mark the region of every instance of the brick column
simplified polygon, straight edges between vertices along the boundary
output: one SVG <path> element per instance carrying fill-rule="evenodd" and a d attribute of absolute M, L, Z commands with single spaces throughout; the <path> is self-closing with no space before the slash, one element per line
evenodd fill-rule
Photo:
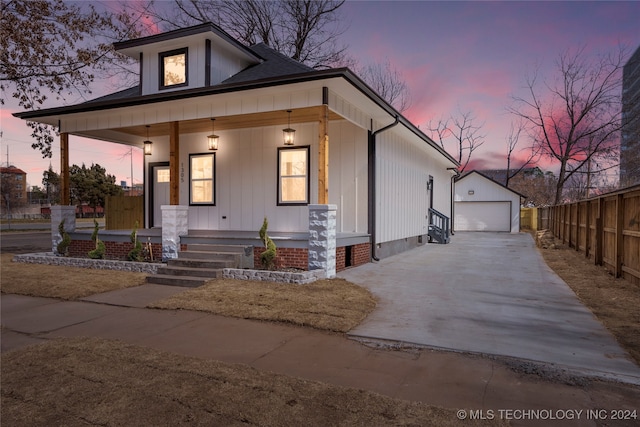
<path fill-rule="evenodd" d="M 162 259 L 164 260 L 177 258 L 180 250 L 180 236 L 188 234 L 188 206 L 174 205 L 161 205 L 162 217 Z"/>
<path fill-rule="evenodd" d="M 51 206 L 51 225 L 52 247 L 52 252 L 57 255 L 64 255 L 62 254 L 58 254 L 57 249 L 57 245 L 63 240 L 58 230 L 59 225 L 64 218 L 64 230 L 68 233 L 75 231 L 76 227 L 76 218 L 75 214 L 76 210 L 76 206 L 53 205 L 55 206 Z"/>
<path fill-rule="evenodd" d="M 308 268 L 310 271 L 315 270 L 324 270 L 326 278 L 333 278 L 336 274 L 336 219 L 337 205 L 309 205 L 309 229 L 308 258 Z"/>

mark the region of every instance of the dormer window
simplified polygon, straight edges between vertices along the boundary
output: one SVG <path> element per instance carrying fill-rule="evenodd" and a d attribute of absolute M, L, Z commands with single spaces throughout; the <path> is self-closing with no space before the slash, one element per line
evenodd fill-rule
<path fill-rule="evenodd" d="M 188 84 L 188 49 L 186 48 L 185 48 L 159 53 L 160 65 L 160 89 L 164 89 L 176 87 L 187 86 Z"/>

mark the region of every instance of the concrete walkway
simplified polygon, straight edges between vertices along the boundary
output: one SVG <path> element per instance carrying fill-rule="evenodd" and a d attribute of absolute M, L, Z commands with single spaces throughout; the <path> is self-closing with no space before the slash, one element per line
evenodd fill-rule
<path fill-rule="evenodd" d="M 379 308 L 349 334 L 354 337 L 399 341 L 437 348 L 512 357 L 547 363 L 596 376 L 621 378 L 640 384 L 640 371 L 611 335 L 587 308 L 581 304 L 573 292 L 544 262 L 529 234 L 483 233 L 457 233 L 448 245 L 429 245 L 370 264 L 342 272 L 339 276 L 368 288 L 380 299 Z"/>

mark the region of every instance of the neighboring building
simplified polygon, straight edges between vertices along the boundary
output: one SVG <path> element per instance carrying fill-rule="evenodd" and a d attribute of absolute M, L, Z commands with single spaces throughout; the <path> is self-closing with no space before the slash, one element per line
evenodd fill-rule
<path fill-rule="evenodd" d="M 181 244 L 196 235 L 215 241 L 260 244 L 255 240 L 265 217 L 269 220 L 269 232 L 288 265 L 313 269 L 316 257 L 337 258 L 337 269 L 394 254 L 428 241 L 429 208 L 451 216 L 452 178 L 459 163 L 384 100 L 349 69 L 314 70 L 285 56 L 261 43 L 247 48 L 212 23 L 114 44 L 116 50 L 140 61 L 140 83 L 136 87 L 81 104 L 14 114 L 23 119 L 60 126 L 61 146 L 66 145 L 69 134 L 146 148 L 144 176 L 145 225 L 148 229 L 162 227 L 164 257 L 176 257 L 169 250 L 174 243 L 164 235 L 175 229 Z M 315 252 L 316 240 L 331 236 L 326 253 Z"/>
<path fill-rule="evenodd" d="M 27 202 L 27 185 L 26 172 L 12 165 L 8 167 L 0 167 L 0 176 L 2 192 L 2 198 L 1 205 L 4 211 L 7 205 L 7 199 L 9 199 L 9 207 L 12 208 L 25 205 Z"/>
<path fill-rule="evenodd" d="M 640 184 L 640 46 L 625 65 L 623 69 L 622 112 L 624 121 L 630 121 L 623 127 L 622 132 L 620 156 L 620 186 L 625 187 L 637 184 Z"/>
<path fill-rule="evenodd" d="M 484 174 L 474 170 L 457 178 L 455 184 L 454 221 L 454 231 L 498 231 L 516 233 L 520 232 L 520 202 L 522 195 L 493 180 Z"/>

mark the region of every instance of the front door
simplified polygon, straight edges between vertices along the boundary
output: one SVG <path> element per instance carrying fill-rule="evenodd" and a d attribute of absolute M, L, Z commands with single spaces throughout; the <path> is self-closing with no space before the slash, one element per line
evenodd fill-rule
<path fill-rule="evenodd" d="M 150 206 L 150 221 L 151 227 L 162 227 L 162 218 L 161 205 L 170 205 L 170 169 L 168 163 L 164 162 L 150 165 L 150 174 L 152 178 L 152 187 L 149 200 Z"/>

